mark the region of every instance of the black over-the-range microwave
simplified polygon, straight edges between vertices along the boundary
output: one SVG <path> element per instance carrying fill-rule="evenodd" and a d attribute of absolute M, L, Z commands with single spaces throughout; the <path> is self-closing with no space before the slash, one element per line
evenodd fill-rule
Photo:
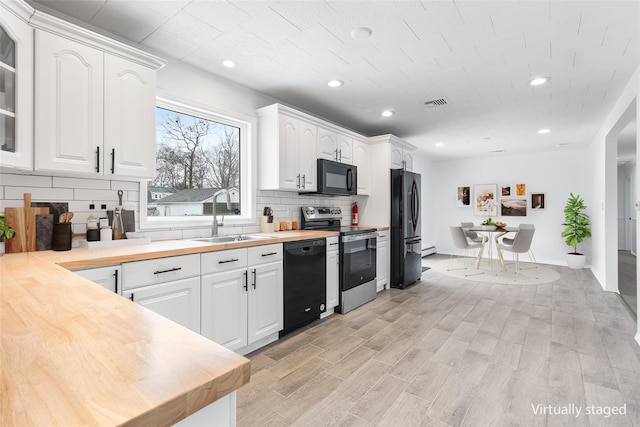
<path fill-rule="evenodd" d="M 317 159 L 317 192 L 312 194 L 333 195 L 357 195 L 357 167 L 353 165 L 341 163 L 324 159 Z"/>

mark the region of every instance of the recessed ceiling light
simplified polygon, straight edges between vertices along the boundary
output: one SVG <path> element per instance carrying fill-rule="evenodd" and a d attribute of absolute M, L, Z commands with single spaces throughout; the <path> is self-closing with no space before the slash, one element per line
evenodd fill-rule
<path fill-rule="evenodd" d="M 443 147 L 444 145 L 444 143 L 443 142 L 439 142 L 434 145 L 437 147 Z"/>
<path fill-rule="evenodd" d="M 547 83 L 551 80 L 551 77 L 547 76 L 542 76 L 534 78 L 528 82 L 532 86 L 538 86 L 543 85 Z"/>
<path fill-rule="evenodd" d="M 550 129 L 546 128 L 542 128 L 544 129 L 539 129 L 538 132 L 540 134 L 546 134 L 550 133 Z"/>
<path fill-rule="evenodd" d="M 327 85 L 330 87 L 335 88 L 342 86 L 345 83 L 342 81 L 337 79 L 333 79 L 333 80 L 328 81 Z"/>
<path fill-rule="evenodd" d="M 222 63 L 224 66 L 228 68 L 232 68 L 236 66 L 237 65 L 235 61 L 227 59 L 228 60 L 223 60 Z"/>
<path fill-rule="evenodd" d="M 391 110 L 386 110 L 380 113 L 384 117 L 389 117 L 395 114 L 395 112 Z"/>
<path fill-rule="evenodd" d="M 372 32 L 371 28 L 365 27 L 360 27 L 352 30 L 350 34 L 351 34 L 351 37 L 357 40 L 365 40 L 371 36 Z"/>

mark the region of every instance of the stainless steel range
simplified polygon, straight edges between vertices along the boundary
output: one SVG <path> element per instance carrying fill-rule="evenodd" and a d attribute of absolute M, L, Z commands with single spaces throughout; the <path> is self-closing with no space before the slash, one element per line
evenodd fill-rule
<path fill-rule="evenodd" d="M 302 213 L 301 229 L 312 230 L 340 231 L 340 301 L 337 311 L 344 314 L 376 298 L 376 257 L 377 229 L 362 227 L 341 226 L 342 212 L 340 208 L 334 207 L 301 207 Z"/>

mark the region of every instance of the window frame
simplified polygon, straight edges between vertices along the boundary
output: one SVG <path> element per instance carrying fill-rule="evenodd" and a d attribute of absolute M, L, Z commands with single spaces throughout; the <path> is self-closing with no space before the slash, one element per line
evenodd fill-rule
<path fill-rule="evenodd" d="M 210 107 L 201 106 L 194 102 L 184 101 L 178 101 L 168 98 L 156 97 L 156 107 L 161 108 L 240 128 L 240 192 L 241 214 L 236 216 L 225 216 L 225 225 L 244 225 L 256 223 L 255 202 L 255 166 L 256 162 L 255 155 L 255 118 L 245 117 L 220 111 Z M 146 214 L 148 205 L 147 191 L 148 191 L 147 179 L 140 181 L 140 199 L 139 203 L 140 215 L 140 229 L 163 229 L 172 228 L 181 229 L 211 227 L 212 222 L 211 216 L 168 216 L 150 217 Z"/>

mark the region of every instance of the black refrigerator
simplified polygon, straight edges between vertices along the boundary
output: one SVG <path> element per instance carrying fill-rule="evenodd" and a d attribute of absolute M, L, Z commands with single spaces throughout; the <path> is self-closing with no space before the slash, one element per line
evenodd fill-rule
<path fill-rule="evenodd" d="M 421 184 L 421 178 L 419 174 L 400 169 L 391 169 L 391 261 L 390 286 L 402 289 L 420 279 L 422 271 L 421 264 L 421 222 L 420 218 Z"/>

